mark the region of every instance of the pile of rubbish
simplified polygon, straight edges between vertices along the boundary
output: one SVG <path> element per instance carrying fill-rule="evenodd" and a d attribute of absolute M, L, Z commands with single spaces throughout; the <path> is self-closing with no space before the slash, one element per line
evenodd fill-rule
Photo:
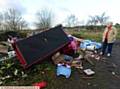
<path fill-rule="evenodd" d="M 3 85 L 9 81 L 14 81 L 18 79 L 21 79 L 27 77 L 27 75 L 23 69 L 20 65 L 18 61 L 17 60 L 12 58 L 13 59 L 8 59 L 0 61 L 0 85 Z"/>
<path fill-rule="evenodd" d="M 100 55 L 98 55 L 97 51 L 102 48 L 102 44 L 94 41 L 88 40 L 80 39 L 71 35 L 67 35 L 62 31 L 62 27 L 60 26 L 58 26 L 48 31 L 28 37 L 28 38 L 20 40 L 11 39 L 9 42 L 13 48 L 13 50 L 8 51 L 8 55 L 7 58 L 0 59 L 1 61 L 5 59 L 9 59 L 13 57 L 17 57 L 22 65 L 24 66 L 22 67 L 29 67 L 40 60 L 41 60 L 45 59 L 48 55 L 52 57 L 51 58 L 53 62 L 56 66 L 56 75 L 58 76 L 62 75 L 68 78 L 71 76 L 72 70 L 71 68 L 73 67 L 82 70 L 87 76 L 95 74 L 95 73 L 92 69 L 88 68 L 89 69 L 84 69 L 83 62 L 81 61 L 87 60 L 90 64 L 94 65 L 95 64 L 91 61 L 91 57 L 93 59 L 100 60 Z M 12 75 L 17 75 L 15 74 L 19 72 L 16 70 L 14 70 L 14 74 Z M 12 64 L 10 65 L 7 64 L 8 69 L 12 66 L 13 66 Z M 56 34 L 54 33 L 58 34 L 58 35 L 53 35 L 53 33 Z M 21 76 L 25 75 L 24 74 L 21 73 Z M 62 36 L 58 36 L 60 34 Z M 59 43 L 56 42 L 58 41 Z M 54 42 L 54 47 L 53 45 Z M 49 32 L 49 36 L 48 34 Z M 3 68 L 2 66 L 1 68 Z"/>
<path fill-rule="evenodd" d="M 91 65 L 95 65 L 94 64 L 90 59 L 92 58 L 93 59 L 100 60 L 101 57 L 100 56 L 96 51 L 98 51 L 101 47 L 102 45 L 100 43 L 89 41 L 91 40 L 86 40 L 80 39 L 70 35 L 68 35 L 68 36 L 70 40 L 70 44 L 69 44 L 65 47 L 62 49 L 62 51 L 55 53 L 52 57 L 52 59 L 55 65 L 56 65 L 57 71 L 57 76 L 63 75 L 67 78 L 69 78 L 71 74 L 71 68 L 74 67 L 78 69 L 83 70 L 83 72 L 87 75 L 92 75 L 96 73 L 92 70 L 88 68 L 89 69 L 84 69 L 83 64 L 82 66 L 82 61 L 85 60 L 87 60 Z M 92 48 L 94 45 L 94 49 Z"/>
<path fill-rule="evenodd" d="M 94 50 L 92 51 L 100 49 L 102 46 L 102 44 L 101 43 L 89 40 L 84 40 L 82 43 L 81 41 L 80 48 L 90 50 Z"/>
<path fill-rule="evenodd" d="M 7 50 L 10 48 L 8 47 L 12 47 L 7 45 L 8 46 L 5 46 L 1 45 L 0 48 L 1 49 L 0 56 L 0 61 L 6 60 L 12 58 L 16 56 L 16 54 L 14 50 L 9 50 L 11 51 Z"/>

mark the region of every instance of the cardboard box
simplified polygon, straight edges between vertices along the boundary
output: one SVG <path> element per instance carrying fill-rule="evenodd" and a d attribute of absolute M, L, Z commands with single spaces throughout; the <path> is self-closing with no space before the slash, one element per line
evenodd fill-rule
<path fill-rule="evenodd" d="M 59 53 L 58 51 L 57 53 L 52 56 L 52 61 L 53 59 L 54 64 L 64 63 L 65 62 L 64 57 L 64 55 Z"/>

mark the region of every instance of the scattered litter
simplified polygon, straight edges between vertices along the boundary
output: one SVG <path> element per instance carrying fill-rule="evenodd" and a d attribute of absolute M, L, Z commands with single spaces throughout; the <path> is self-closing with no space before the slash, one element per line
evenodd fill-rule
<path fill-rule="evenodd" d="M 58 64 L 57 67 L 57 76 L 62 75 L 63 75 L 67 78 L 69 78 L 71 74 L 71 66 L 67 64 Z"/>
<path fill-rule="evenodd" d="M 113 75 L 118 79 L 120 79 L 120 76 L 118 75 L 114 72 L 112 72 L 112 76 Z"/>
<path fill-rule="evenodd" d="M 63 55 L 58 52 L 52 56 L 52 59 L 55 65 L 56 64 L 57 65 L 58 64 L 65 61 L 64 59 L 64 55 Z"/>
<path fill-rule="evenodd" d="M 4 78 L 7 79 L 11 77 L 10 75 L 9 75 Z"/>
<path fill-rule="evenodd" d="M 112 65 L 115 69 L 117 66 L 117 65 L 113 63 L 112 64 Z"/>
<path fill-rule="evenodd" d="M 0 57 L 0 62 L 8 59 L 6 58 L 8 57 L 2 57 L 1 59 Z"/>
<path fill-rule="evenodd" d="M 8 57 L 11 58 L 16 56 L 15 51 L 9 51 L 8 53 Z"/>
<path fill-rule="evenodd" d="M 82 70 L 86 73 L 84 74 L 91 75 L 95 74 L 95 72 L 90 69 L 84 69 L 86 70 Z"/>
<path fill-rule="evenodd" d="M 92 83 L 87 83 L 88 86 L 92 85 L 90 84 Z"/>
<path fill-rule="evenodd" d="M 5 46 L 1 44 L 0 45 L 0 53 L 8 54 L 7 53 L 8 49 L 7 46 Z"/>
<path fill-rule="evenodd" d="M 94 64 L 91 59 L 93 57 L 91 57 L 93 54 L 93 52 L 89 51 L 85 51 L 84 58 L 86 60 L 92 65 L 94 65 Z"/>
<path fill-rule="evenodd" d="M 95 46 L 93 45 L 89 46 L 86 46 L 86 49 L 89 50 L 95 50 Z"/>
<path fill-rule="evenodd" d="M 71 66 L 72 66 L 79 69 L 83 69 L 82 62 L 83 61 L 73 60 Z"/>
<path fill-rule="evenodd" d="M 85 49 L 91 50 L 100 49 L 102 46 L 102 44 L 94 41 L 89 40 L 85 40 L 81 42 L 83 43 L 80 44 L 80 48 Z"/>
<path fill-rule="evenodd" d="M 93 58 L 96 56 L 93 54 L 90 56 Z"/>
<path fill-rule="evenodd" d="M 9 75 L 6 76 L 1 78 L 3 80 L 10 78 L 12 77 Z"/>
<path fill-rule="evenodd" d="M 86 58 L 86 59 L 91 65 L 95 65 L 94 64 L 90 58 Z"/>
<path fill-rule="evenodd" d="M 0 85 L 4 82 L 0 81 Z"/>
<path fill-rule="evenodd" d="M 4 80 L 7 78 L 3 77 L 0 79 Z"/>
<path fill-rule="evenodd" d="M 29 75 L 25 74 L 21 76 L 24 78 L 28 76 Z"/>
<path fill-rule="evenodd" d="M 101 57 L 97 55 L 96 57 L 95 55 L 95 59 L 99 61 L 101 58 Z"/>
<path fill-rule="evenodd" d="M 44 82 L 39 82 L 32 85 L 35 86 L 36 86 L 40 88 L 41 89 L 41 88 L 45 88 L 47 86 L 47 82 L 43 81 Z"/>
<path fill-rule="evenodd" d="M 84 56 L 80 55 L 76 58 L 73 59 L 79 60 L 83 58 L 83 57 Z"/>
<path fill-rule="evenodd" d="M 112 72 L 112 75 L 115 75 L 115 72 Z"/>
<path fill-rule="evenodd" d="M 83 66 L 79 66 L 75 68 L 82 69 L 83 69 Z"/>
<path fill-rule="evenodd" d="M 22 77 L 24 78 L 28 76 L 29 75 L 25 74 L 22 70 L 21 74 L 22 72 Z"/>
<path fill-rule="evenodd" d="M 68 55 L 64 55 L 64 60 L 66 61 L 70 61 L 74 58 Z"/>
<path fill-rule="evenodd" d="M 45 74 L 45 72 L 43 71 L 40 73 Z"/>
<path fill-rule="evenodd" d="M 18 70 L 16 69 L 14 73 L 15 77 L 18 73 Z"/>

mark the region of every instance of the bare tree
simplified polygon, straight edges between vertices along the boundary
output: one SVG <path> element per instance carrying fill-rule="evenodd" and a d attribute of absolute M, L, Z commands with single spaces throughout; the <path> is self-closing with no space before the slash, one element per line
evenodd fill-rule
<path fill-rule="evenodd" d="M 3 24 L 3 15 L 4 14 L 0 13 L 0 30 L 3 30 L 2 26 Z"/>
<path fill-rule="evenodd" d="M 3 20 L 3 16 L 1 12 L 0 15 L 0 26 Z"/>
<path fill-rule="evenodd" d="M 79 24 L 78 19 L 75 15 L 71 14 L 71 15 L 67 17 L 66 22 L 66 26 L 71 27 L 77 26 Z"/>
<path fill-rule="evenodd" d="M 52 11 L 51 11 L 47 9 L 42 9 L 42 10 L 36 13 L 36 17 L 38 20 L 39 21 L 35 22 L 35 27 L 36 25 L 37 29 L 43 29 L 50 28 L 51 27 L 53 22 L 52 23 L 53 19 L 53 15 Z"/>
<path fill-rule="evenodd" d="M 27 27 L 28 25 L 24 19 L 22 19 L 22 21 L 18 24 L 19 30 L 23 30 L 22 29 Z"/>
<path fill-rule="evenodd" d="M 107 20 L 108 22 L 109 17 L 108 15 L 107 17 L 105 12 L 104 11 L 101 15 L 97 15 L 96 17 L 100 24 L 102 25 L 106 24 Z"/>
<path fill-rule="evenodd" d="M 97 16 L 89 16 L 89 21 L 88 19 L 87 25 L 95 25 L 99 22 L 98 21 L 96 17 Z"/>
<path fill-rule="evenodd" d="M 24 29 L 22 28 L 27 26 L 27 25 L 26 21 L 23 19 L 20 12 L 14 9 L 9 9 L 4 13 L 5 19 L 5 23 L 7 27 L 7 30 L 17 30 Z"/>
<path fill-rule="evenodd" d="M 89 19 L 87 23 L 89 25 L 97 25 L 99 22 L 101 26 L 102 25 L 106 24 L 107 20 L 108 22 L 109 16 L 106 16 L 106 13 L 104 11 L 101 15 L 89 16 Z"/>

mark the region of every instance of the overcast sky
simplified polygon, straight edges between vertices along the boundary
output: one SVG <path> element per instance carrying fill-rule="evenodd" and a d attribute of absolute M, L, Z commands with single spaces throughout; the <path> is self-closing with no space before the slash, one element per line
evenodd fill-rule
<path fill-rule="evenodd" d="M 0 11 L 2 11 L 9 8 L 14 8 L 22 12 L 24 18 L 28 23 L 29 21 L 30 26 L 32 27 L 35 25 L 31 24 L 36 21 L 35 15 L 37 11 L 38 11 L 44 8 L 48 8 L 50 10 L 54 13 L 54 25 L 62 23 L 64 23 L 65 19 L 68 15 L 73 14 L 78 18 L 81 23 L 85 24 L 90 15 L 94 16 L 95 15 L 99 15 L 103 13 L 104 12 L 106 12 L 106 16 L 110 16 L 110 20 L 114 22 L 115 23 L 120 23 L 120 5 L 120 0 L 0 0 Z"/>

